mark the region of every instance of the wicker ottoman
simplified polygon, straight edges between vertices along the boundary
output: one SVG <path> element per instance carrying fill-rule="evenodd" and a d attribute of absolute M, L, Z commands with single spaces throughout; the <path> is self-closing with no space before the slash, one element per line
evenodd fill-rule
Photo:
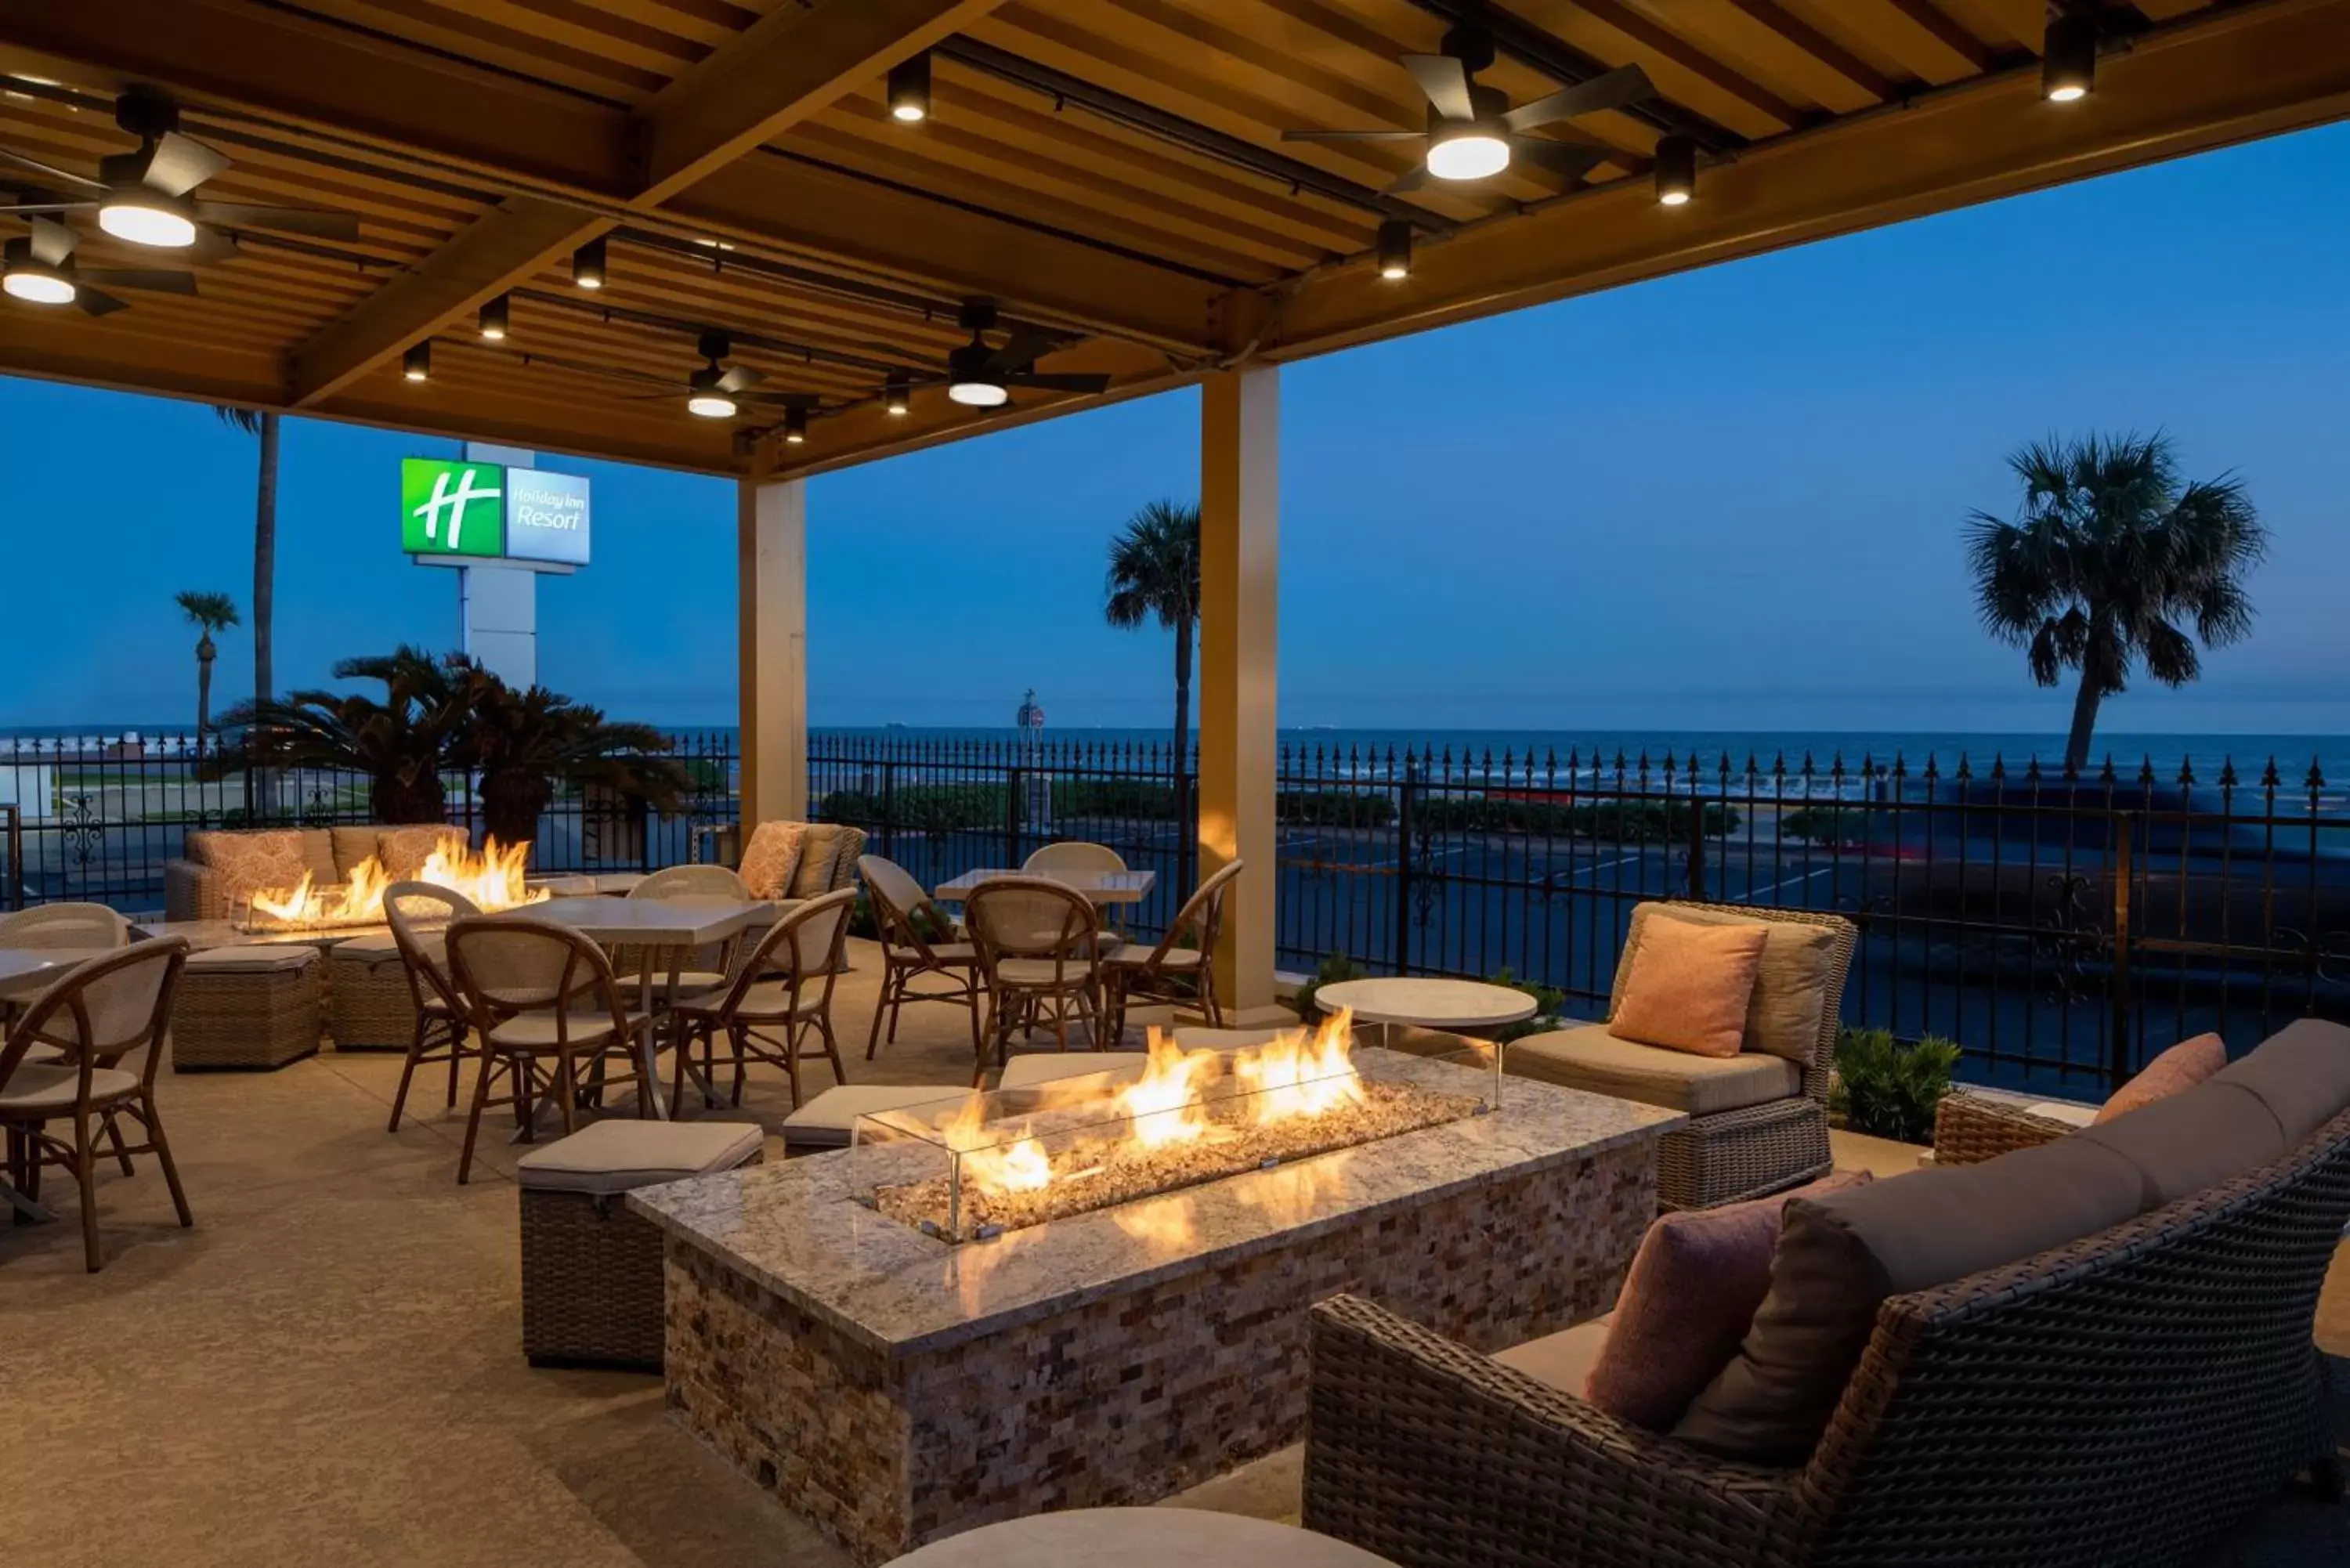
<path fill-rule="evenodd" d="M 417 1014 L 405 968 L 393 938 L 387 932 L 365 934 L 337 944 L 328 954 L 326 972 L 329 1034 L 339 1051 L 407 1051 L 413 1041 Z"/>
<path fill-rule="evenodd" d="M 759 1161 L 764 1134 L 754 1124 L 702 1121 L 684 1123 L 611 1119 L 599 1121 L 519 1160 L 524 1350 L 532 1366 L 610 1366 L 660 1371 L 663 1363 L 663 1245 L 658 1228 L 628 1211 L 623 1195 L 634 1189 L 722 1171 Z"/>
<path fill-rule="evenodd" d="M 317 950 L 303 944 L 215 948 L 189 955 L 172 1013 L 172 1046 L 174 1072 L 220 1068 L 276 1068 L 318 1050 L 322 1024 Z"/>
<path fill-rule="evenodd" d="M 837 1085 L 820 1092 L 784 1118 L 779 1128 L 787 1156 L 850 1147 L 858 1117 L 938 1101 L 963 1098 L 974 1093 L 967 1085 Z M 1095 1072 L 1108 1071 L 1121 1064 L 1088 1052 Z"/>

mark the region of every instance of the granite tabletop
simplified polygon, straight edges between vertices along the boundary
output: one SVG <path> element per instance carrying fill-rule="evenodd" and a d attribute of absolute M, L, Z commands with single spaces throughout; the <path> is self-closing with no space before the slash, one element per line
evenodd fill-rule
<path fill-rule="evenodd" d="M 1686 1119 L 1678 1112 L 1511 1077 L 1502 1110 L 957 1246 L 925 1234 L 858 1201 L 874 1184 L 875 1161 L 909 1157 L 906 1145 L 841 1150 L 634 1190 L 629 1206 L 665 1231 L 860 1342 L 892 1358 L 930 1352 L 1146 1284 L 1209 1268 L 1483 1182 L 1575 1160 L 1636 1141 L 1654 1140 Z M 1480 1095 L 1491 1082 L 1482 1072 L 1453 1064 L 1367 1048 L 1356 1054 L 1366 1071 L 1451 1093 Z"/>

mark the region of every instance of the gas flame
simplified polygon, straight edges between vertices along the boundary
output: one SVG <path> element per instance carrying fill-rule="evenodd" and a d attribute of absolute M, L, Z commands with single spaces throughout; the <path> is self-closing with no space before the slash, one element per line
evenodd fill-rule
<path fill-rule="evenodd" d="M 395 880 L 372 855 L 353 867 L 347 884 L 319 887 L 308 872 L 292 889 L 257 892 L 250 899 L 251 922 L 258 929 L 306 929 L 382 923 L 385 894 Z M 525 886 L 526 867 L 531 846 L 528 842 L 502 846 L 493 836 L 479 852 L 469 847 L 462 833 L 445 833 L 413 879 L 452 889 L 485 912 L 546 900 L 549 891 Z"/>
<path fill-rule="evenodd" d="M 1234 1054 L 1232 1075 L 1253 1096 L 1255 1118 L 1261 1126 L 1298 1116 L 1314 1116 L 1361 1103 L 1365 1096 L 1362 1080 L 1351 1062 L 1351 1011 L 1344 1010 L 1326 1017 L 1310 1037 L 1303 1031 L 1285 1033 L 1262 1046 Z"/>

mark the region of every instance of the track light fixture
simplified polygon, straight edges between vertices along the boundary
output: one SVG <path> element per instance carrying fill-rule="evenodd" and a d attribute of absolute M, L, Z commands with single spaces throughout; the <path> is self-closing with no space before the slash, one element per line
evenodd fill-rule
<path fill-rule="evenodd" d="M 910 124 L 922 121 L 930 117 L 931 101 L 931 69 L 930 53 L 925 51 L 897 63 L 889 72 L 887 95 L 889 112 L 899 121 Z"/>
<path fill-rule="evenodd" d="M 891 374 L 885 386 L 883 405 L 889 416 L 904 417 L 910 410 L 910 378 L 905 371 L 898 371 Z"/>
<path fill-rule="evenodd" d="M 1656 198 L 1660 204 L 1669 207 L 1683 206 L 1692 200 L 1696 185 L 1698 148 L 1694 139 L 1676 133 L 1661 138 L 1655 146 L 1654 172 Z"/>
<path fill-rule="evenodd" d="M 2043 34 L 2043 97 L 2051 103 L 2076 102 L 2094 90 L 2097 44 L 2096 27 L 2093 18 L 2085 13 L 2068 12 L 2051 18 Z"/>
<path fill-rule="evenodd" d="M 572 260 L 572 276 L 576 286 L 585 289 L 598 289 L 605 286 L 607 275 L 607 241 L 600 236 L 576 248 Z"/>
<path fill-rule="evenodd" d="M 507 337 L 510 322 L 510 296 L 503 294 L 484 303 L 481 307 L 479 315 L 479 334 L 484 340 L 500 341 Z"/>
<path fill-rule="evenodd" d="M 1380 277 L 1390 280 L 1399 280 L 1409 275 L 1412 264 L 1412 230 L 1409 220 L 1392 219 L 1381 222 L 1378 234 L 1378 265 Z"/>
<path fill-rule="evenodd" d="M 430 378 L 430 339 L 410 346 L 403 354 L 403 375 L 410 382 L 421 382 Z"/>
<path fill-rule="evenodd" d="M 784 440 L 787 444 L 797 445 L 806 444 L 808 425 L 808 415 L 806 408 L 797 406 L 785 408 L 784 424 Z"/>

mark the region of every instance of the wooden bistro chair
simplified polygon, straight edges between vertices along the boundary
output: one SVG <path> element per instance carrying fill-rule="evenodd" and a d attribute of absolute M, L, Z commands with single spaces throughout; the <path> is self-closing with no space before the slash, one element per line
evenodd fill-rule
<path fill-rule="evenodd" d="M 1053 872 L 1123 873 L 1130 867 L 1118 852 L 1107 846 L 1087 841 L 1065 841 L 1044 845 L 1028 856 L 1021 867 L 1024 873 L 1044 876 Z M 1103 932 L 1099 944 L 1104 954 L 1122 945 L 1126 939 L 1114 907 L 1106 907 L 1097 913 L 1097 923 Z"/>
<path fill-rule="evenodd" d="M 512 916 L 475 917 L 454 919 L 446 931 L 446 946 L 452 975 L 481 1045 L 482 1060 L 461 1154 L 458 1181 L 467 1183 L 484 1109 L 493 1104 L 512 1106 L 527 1141 L 541 1101 L 554 1097 L 567 1135 L 575 1129 L 584 1064 L 598 1090 L 634 1083 L 639 1117 L 654 1114 L 653 1084 L 637 1053 L 651 1021 L 625 1006 L 612 965 L 598 944 L 556 922 Z M 503 1078 L 504 1093 L 492 1094 Z"/>
<path fill-rule="evenodd" d="M 397 1132 L 414 1072 L 421 1066 L 446 1062 L 448 1069 L 447 1107 L 454 1109 L 463 1060 L 481 1054 L 478 1047 L 468 1048 L 469 1012 L 447 968 L 444 928 L 456 919 L 478 915 L 480 909 L 462 895 L 435 884 L 410 881 L 393 884 L 385 893 L 384 907 L 416 1014 L 416 1022 L 390 1115 L 389 1131 Z"/>
<path fill-rule="evenodd" d="M 34 907 L 0 917 L 0 949 L 46 951 L 116 950 L 126 946 L 130 940 L 128 921 L 110 907 L 96 903 L 67 901 Z M 20 1011 L 24 999 L 0 1001 L 0 1026 Z"/>
<path fill-rule="evenodd" d="M 874 912 L 885 967 L 868 1035 L 868 1060 L 874 1058 L 883 1039 L 883 1017 L 887 1012 L 887 1041 L 894 1044 L 904 1002 L 940 1001 L 968 1008 L 974 1059 L 983 1059 L 981 964 L 974 945 L 954 938 L 958 924 L 927 896 L 913 877 L 895 862 L 879 856 L 861 856 L 858 866 Z M 943 988 L 915 989 L 913 981 L 933 975 L 946 982 Z"/>
<path fill-rule="evenodd" d="M 629 899 L 723 898 L 739 902 L 752 902 L 752 896 L 741 877 L 731 868 L 711 863 L 669 867 L 649 874 L 627 893 Z M 723 987 L 733 971 L 739 941 L 733 939 L 694 952 L 679 971 L 675 992 L 680 999 L 697 993 L 714 993 Z M 641 965 L 651 964 L 656 978 L 665 978 L 670 956 L 665 950 L 629 946 L 614 950 L 614 967 L 620 972 L 640 971 Z"/>
<path fill-rule="evenodd" d="M 104 1132 L 128 1170 L 130 1153 L 155 1154 L 182 1226 L 191 1228 L 193 1220 L 156 1109 L 154 1088 L 176 991 L 189 949 L 183 939 L 168 939 L 140 943 L 75 967 L 28 1003 L 0 1047 L 0 1126 L 6 1133 L 10 1182 L 30 1201 L 37 1201 L 40 1170 L 50 1164 L 71 1172 L 79 1189 L 87 1268 L 94 1273 L 102 1267 L 95 1187 L 99 1137 Z M 129 1145 L 120 1134 L 125 1116 L 139 1125 L 144 1141 Z M 69 1137 L 48 1132 L 51 1122 L 70 1123 Z M 145 1056 L 133 1071 L 120 1064 L 142 1049 Z"/>
<path fill-rule="evenodd" d="M 1159 942 L 1147 952 L 1130 947 L 1104 960 L 1100 969 L 1110 1041 L 1123 1043 L 1128 1004 L 1136 1000 L 1175 1002 L 1196 1002 L 1211 1029 L 1224 1027 L 1215 987 L 1213 961 L 1220 939 L 1226 895 L 1245 864 L 1235 858 L 1204 880 L 1187 901 Z M 1176 945 L 1187 933 L 1192 933 L 1196 946 Z"/>
<path fill-rule="evenodd" d="M 1015 1021 L 1032 1033 L 1049 1017 L 1060 1049 L 1067 1050 L 1067 1026 L 1073 1015 L 1088 1026 L 1095 1049 L 1102 1049 L 1104 1037 L 1098 985 L 1100 946 L 1095 909 L 1088 898 L 1060 883 L 1041 878 L 1011 877 L 985 879 L 965 901 L 965 918 L 977 951 L 990 1005 L 990 1033 L 997 1067 L 1004 1064 Z M 983 1054 L 975 1081 L 983 1076 L 986 1062 Z"/>
<path fill-rule="evenodd" d="M 754 1060 L 782 1068 L 787 1077 L 795 1110 L 802 1104 L 799 1067 L 804 1040 L 814 1032 L 839 1085 L 847 1083 L 830 1015 L 836 979 L 844 952 L 848 919 L 858 895 L 853 888 L 842 888 L 800 903 L 775 921 L 723 992 L 681 1001 L 673 1012 L 680 1024 L 673 1094 L 681 1097 L 689 1044 L 698 1037 L 703 1050 L 703 1078 L 714 1085 L 715 1041 L 723 1033 L 733 1068 L 732 1104 L 741 1105 L 747 1064 Z"/>

